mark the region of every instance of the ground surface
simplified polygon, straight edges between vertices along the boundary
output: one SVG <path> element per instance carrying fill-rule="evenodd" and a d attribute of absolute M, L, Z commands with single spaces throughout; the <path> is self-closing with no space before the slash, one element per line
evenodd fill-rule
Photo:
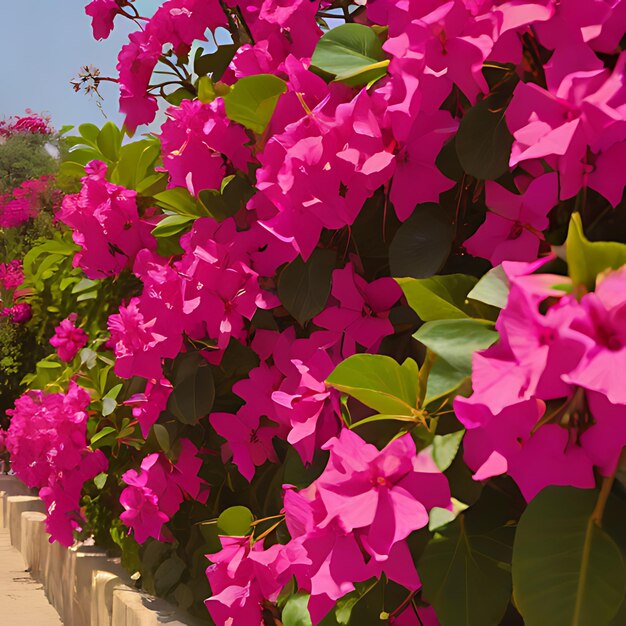
<path fill-rule="evenodd" d="M 33 580 L 25 569 L 24 561 L 20 553 L 11 545 L 8 529 L 0 529 L 0 625 L 5 626 L 62 626 L 60 619 L 54 608 L 50 605 L 46 597 L 41 584 Z"/>

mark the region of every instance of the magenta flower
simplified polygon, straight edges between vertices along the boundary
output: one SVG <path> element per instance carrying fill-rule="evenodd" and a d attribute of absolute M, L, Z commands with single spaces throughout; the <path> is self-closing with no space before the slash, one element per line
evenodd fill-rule
<path fill-rule="evenodd" d="M 404 539 L 412 532 L 428 524 L 428 510 L 435 506 L 449 507 L 450 495 L 447 481 L 431 460 L 424 455 L 418 456 L 411 436 L 406 434 L 388 444 L 381 452 L 375 446 L 368 444 L 352 431 L 345 429 L 336 437 L 323 446 L 331 452 L 327 468 L 316 482 L 320 497 L 328 513 L 322 527 L 335 518 L 346 531 L 360 530 L 361 541 L 366 551 L 377 561 L 383 561 L 387 559 L 393 546 Z"/>
<path fill-rule="evenodd" d="M 161 413 L 166 409 L 169 397 L 173 389 L 172 384 L 165 378 L 148 380 L 144 392 L 135 394 L 126 400 L 124 404 L 132 407 L 132 413 L 139 423 L 143 437 L 147 438 L 151 428 L 157 421 Z"/>
<path fill-rule="evenodd" d="M 121 13 L 121 7 L 125 2 L 125 0 L 92 0 L 85 8 L 85 13 L 92 18 L 92 29 L 94 38 L 99 40 L 108 38 L 114 27 L 114 20 L 117 15 Z"/>
<path fill-rule="evenodd" d="M 156 242 L 150 233 L 152 226 L 139 217 L 136 201 L 136 192 L 107 182 L 105 178 L 107 167 L 103 162 L 93 161 L 85 167 L 87 175 L 82 180 L 82 188 L 79 194 L 65 196 L 61 209 L 57 214 L 58 219 L 73 229 L 72 238 L 82 249 L 74 256 L 74 265 L 81 268 L 89 278 L 95 279 L 118 275 L 123 269 L 131 267 L 138 252 L 144 248 L 152 249 L 156 247 Z"/>
<path fill-rule="evenodd" d="M 32 319 L 33 313 L 30 304 L 26 303 L 18 303 L 9 308 L 3 308 L 1 314 L 2 316 L 7 317 L 15 324 L 24 324 Z"/>
<path fill-rule="evenodd" d="M 171 107 L 167 112 L 169 118 L 161 128 L 161 140 L 164 166 L 170 174 L 170 187 L 186 187 L 193 196 L 203 189 L 219 189 L 225 174 L 227 165 L 231 163 L 238 169 L 246 171 L 248 163 L 251 159 L 250 150 L 245 146 L 250 140 L 243 127 L 231 122 L 225 115 L 223 99 L 219 98 L 208 105 L 198 101 L 183 101 L 179 107 Z"/>
<path fill-rule="evenodd" d="M 394 328 L 388 318 L 390 309 L 402 296 L 401 290 L 396 282 L 389 278 L 382 278 L 368 284 L 362 277 L 355 273 L 353 265 L 349 263 L 344 269 L 334 271 L 331 294 L 333 299 L 328 307 L 313 319 L 317 325 L 337 333 L 338 341 L 342 340 L 342 355 L 347 358 L 356 352 L 356 344 L 375 352 L 383 337 L 393 334 Z"/>
<path fill-rule="evenodd" d="M 464 245 L 469 254 L 489 259 L 494 267 L 505 261 L 531 261 L 537 258 L 540 243 L 543 239 L 543 232 L 549 225 L 548 214 L 558 201 L 558 176 L 554 173 L 548 173 L 532 181 L 523 194 L 517 195 L 494 182 L 487 181 L 485 185 L 486 193 L 486 203 L 488 210 L 485 221 L 473 236 L 465 241 Z"/>
<path fill-rule="evenodd" d="M 69 317 L 63 320 L 55 329 L 55 334 L 50 340 L 50 344 L 56 348 L 60 359 L 67 363 L 71 362 L 81 349 L 87 344 L 88 335 L 82 328 L 78 328 L 74 325 L 77 319 L 77 313 L 72 313 Z"/>
<path fill-rule="evenodd" d="M 20 286 L 24 280 L 24 276 L 22 264 L 21 260 L 14 260 L 7 263 L 0 264 L 0 283 L 4 289 L 12 290 Z"/>
<path fill-rule="evenodd" d="M 252 480 L 256 467 L 263 465 L 266 461 L 277 462 L 278 458 L 274 449 L 272 441 L 277 432 L 277 426 L 261 425 L 257 412 L 245 406 L 236 415 L 225 413 L 214 413 L 209 416 L 209 421 L 218 434 L 227 440 L 225 446 L 230 450 L 233 460 L 239 471 L 248 481 Z"/>

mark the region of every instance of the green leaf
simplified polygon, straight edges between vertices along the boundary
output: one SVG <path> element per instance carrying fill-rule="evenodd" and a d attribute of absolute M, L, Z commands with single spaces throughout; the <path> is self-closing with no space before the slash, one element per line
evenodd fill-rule
<path fill-rule="evenodd" d="M 422 320 L 427 321 L 443 319 L 461 319 L 471 317 L 468 313 L 471 307 L 467 304 L 467 295 L 469 291 L 476 283 L 476 278 L 461 274 L 451 274 L 453 275 L 434 276 L 426 279 L 400 278 L 396 279 L 405 294 L 408 304 L 418 315 Z"/>
<path fill-rule="evenodd" d="M 215 398 L 215 387 L 211 368 L 204 358 L 197 352 L 188 352 L 177 357 L 175 361 L 175 374 L 173 384 L 173 390 L 168 401 L 168 409 L 182 424 L 196 424 L 211 411 Z"/>
<path fill-rule="evenodd" d="M 193 218 L 211 216 L 208 212 L 185 188 L 174 188 L 155 194 L 154 198 L 159 206 L 177 214 Z"/>
<path fill-rule="evenodd" d="M 336 253 L 331 250 L 316 249 L 306 262 L 299 256 L 293 261 L 281 272 L 278 283 L 278 295 L 283 305 L 287 310 L 302 326 L 325 308 L 331 289 L 332 275 L 336 259 Z"/>
<path fill-rule="evenodd" d="M 505 307 L 510 289 L 510 282 L 501 265 L 498 265 L 487 272 L 467 295 L 467 298 L 473 300 L 487 304 L 501 309 Z"/>
<path fill-rule="evenodd" d="M 417 363 L 409 358 L 401 365 L 392 358 L 384 355 L 356 354 L 338 364 L 326 381 L 328 385 L 350 395 L 369 407 L 384 415 L 414 416 L 418 407 L 419 387 Z"/>
<path fill-rule="evenodd" d="M 175 555 L 166 560 L 159 566 L 154 575 L 154 582 L 156 591 L 158 595 L 163 596 L 170 592 L 174 586 L 178 583 L 187 569 L 187 564 L 179 556 Z"/>
<path fill-rule="evenodd" d="M 389 259 L 392 277 L 428 278 L 442 269 L 450 253 L 454 234 L 454 228 L 451 222 L 446 218 L 446 214 L 438 205 L 430 204 L 424 204 L 417 208 L 415 212 L 406 220 L 398 230 L 390 246 L 389 253 Z"/>
<path fill-rule="evenodd" d="M 508 606 L 511 594 L 510 549 L 498 534 L 469 535 L 460 520 L 447 527 L 444 532 L 435 535 L 427 545 L 420 559 L 418 567 L 423 585 L 423 598 L 433 606 L 442 626 L 482 626 L 499 624 Z M 543 624 L 553 624 L 548 620 Z"/>
<path fill-rule="evenodd" d="M 223 179 L 221 191 L 210 189 L 199 191 L 198 198 L 200 202 L 210 215 L 214 217 L 217 221 L 222 221 L 227 218 L 233 216 L 240 210 L 245 207 L 250 198 L 254 195 L 255 190 L 246 179 L 240 176 L 235 176 L 231 175 Z"/>
<path fill-rule="evenodd" d="M 472 354 L 476 351 L 485 349 L 497 341 L 499 336 L 497 332 L 492 329 L 493 323 L 485 320 L 465 319 L 463 320 L 438 320 L 425 323 L 413 336 L 436 354 L 440 356 L 454 368 L 467 375 L 471 375 L 471 366 Z"/>
<path fill-rule="evenodd" d="M 506 107 L 494 107 L 493 99 L 485 98 L 466 112 L 460 124 L 456 139 L 456 150 L 461 165 L 466 173 L 478 179 L 493 180 L 497 179 L 508 171 L 513 138 L 507 127 L 505 117 Z"/>
<path fill-rule="evenodd" d="M 311 618 L 308 609 L 309 594 L 299 593 L 290 597 L 285 604 L 282 614 L 282 622 L 283 626 L 312 626 Z"/>
<path fill-rule="evenodd" d="M 112 444 L 116 439 L 117 432 L 115 428 L 107 426 L 97 433 L 92 437 L 90 443 L 91 447 L 95 449 L 104 446 Z"/>
<path fill-rule="evenodd" d="M 97 146 L 98 136 L 100 133 L 100 129 L 96 125 L 89 123 L 85 123 L 87 124 L 82 124 L 77 128 L 81 136 L 87 143 L 95 148 Z"/>
<path fill-rule="evenodd" d="M 108 477 L 107 473 L 103 472 L 94 477 L 93 481 L 97 489 L 102 490 L 105 485 Z"/>
<path fill-rule="evenodd" d="M 195 219 L 194 217 L 179 215 L 170 215 L 161 220 L 152 231 L 152 235 L 157 238 L 166 238 L 175 236 L 187 231 Z"/>
<path fill-rule="evenodd" d="M 433 459 L 442 473 L 449 468 L 457 454 L 466 430 L 459 430 L 459 431 L 444 435 L 435 435 L 432 446 L 432 453 Z"/>
<path fill-rule="evenodd" d="M 611 537 L 590 519 L 599 493 L 595 490 L 582 490 L 571 487 L 550 487 L 543 490 L 529 504 L 518 523 L 513 552 L 513 579 L 516 604 L 524 619 L 525 626 L 587 626 L 607 626 L 619 610 L 626 586 L 626 569 L 621 552 Z"/>
<path fill-rule="evenodd" d="M 584 285 L 591 291 L 594 287 L 598 275 L 608 269 L 617 269 L 626 264 L 626 245 L 622 243 L 606 241 L 600 242 L 591 242 L 584 236 L 581 218 L 579 213 L 573 213 L 571 219 L 566 244 L 566 250 L 569 274 L 575 285 Z"/>
<path fill-rule="evenodd" d="M 320 73 L 332 76 L 335 80 L 353 86 L 364 86 L 383 77 L 387 72 L 389 61 L 385 56 L 380 39 L 372 28 L 359 24 L 350 23 L 341 25 L 332 29 L 323 35 L 317 44 L 311 60 L 312 70 L 317 69 Z"/>
<path fill-rule="evenodd" d="M 171 448 L 171 443 L 170 439 L 169 432 L 165 426 L 157 423 L 152 426 L 156 438 L 159 445 L 164 452 L 169 452 Z"/>
<path fill-rule="evenodd" d="M 461 371 L 451 365 L 440 356 L 436 355 L 434 358 L 434 362 L 430 369 L 426 382 L 426 391 L 423 403 L 425 407 L 432 402 L 449 394 L 456 390 L 469 374 L 465 371 Z"/>
<path fill-rule="evenodd" d="M 244 536 L 249 533 L 254 517 L 251 511 L 247 508 L 243 506 L 233 506 L 223 511 L 220 515 L 217 521 L 217 526 L 219 534 L 231 536 Z"/>
<path fill-rule="evenodd" d="M 270 121 L 277 103 L 281 95 L 287 91 L 287 85 L 282 79 L 270 74 L 260 74 L 242 78 L 237 81 L 230 92 L 224 98 L 226 114 L 230 120 L 241 124 L 258 134 L 262 134 Z"/>
<path fill-rule="evenodd" d="M 109 397 L 105 397 L 102 401 L 102 415 L 105 417 L 113 413 L 117 407 L 117 403 L 114 399 Z"/>
<path fill-rule="evenodd" d="M 113 122 L 107 122 L 100 131 L 97 138 L 97 145 L 103 156 L 109 161 L 114 162 L 117 160 L 122 143 L 123 136 L 121 132 Z"/>
<path fill-rule="evenodd" d="M 119 394 L 123 387 L 123 383 L 122 385 L 121 383 L 116 385 L 109 390 L 104 397 L 106 398 L 110 398 L 114 400 L 116 400 Z"/>

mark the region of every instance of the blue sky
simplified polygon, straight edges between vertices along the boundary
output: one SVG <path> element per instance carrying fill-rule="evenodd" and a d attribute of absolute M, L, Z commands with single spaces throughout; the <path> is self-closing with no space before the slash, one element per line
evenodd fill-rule
<path fill-rule="evenodd" d="M 89 18 L 84 13 L 84 7 L 88 0 L 14 0 L 4 3 L 0 25 L 0 37 L 5 53 L 0 64 L 0 118 L 23 113 L 26 108 L 49 113 L 55 126 L 91 122 L 102 125 L 108 118 L 118 123 L 122 120 L 117 112 L 117 93 L 114 85 L 105 84 L 101 90 L 105 99 L 102 105 L 106 118 L 97 106 L 97 99 L 72 90 L 70 83 L 83 65 L 90 64 L 100 68 L 104 75 L 115 75 L 116 56 L 131 30 L 132 24 L 124 19 L 119 20 L 110 39 L 98 42 L 92 38 Z M 140 11 L 151 14 L 159 3 L 154 0 L 138 0 L 137 5 Z"/>

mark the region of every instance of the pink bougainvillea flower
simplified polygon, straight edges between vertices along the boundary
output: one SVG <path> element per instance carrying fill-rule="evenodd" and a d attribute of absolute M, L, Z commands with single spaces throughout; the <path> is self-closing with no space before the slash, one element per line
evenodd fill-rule
<path fill-rule="evenodd" d="M 450 503 L 450 494 L 447 481 L 432 461 L 424 455 L 417 455 L 414 440 L 407 434 L 394 440 L 381 451 L 363 441 L 356 433 L 344 428 L 338 437 L 331 440 L 323 447 L 331 452 L 327 468 L 316 483 L 320 496 L 329 514 L 328 521 L 336 517 L 347 531 L 361 529 L 361 540 L 366 551 L 378 561 L 386 561 L 393 545 L 428 523 L 428 510 L 435 506 L 448 507 Z"/>
<path fill-rule="evenodd" d="M 114 27 L 114 20 L 117 15 L 121 13 L 121 6 L 125 4 L 125 0 L 92 0 L 85 8 L 85 13 L 92 18 L 92 29 L 94 38 L 99 40 L 108 38 Z"/>
<path fill-rule="evenodd" d="M 614 207 L 620 202 L 626 180 L 623 168 L 619 167 L 624 150 L 613 148 L 626 139 L 626 121 L 620 112 L 626 105 L 626 87 L 623 82 L 623 77 L 626 54 L 620 56 L 612 73 L 605 69 L 601 62 L 585 44 L 576 42 L 557 50 L 546 67 L 547 91 L 532 83 L 519 83 L 506 113 L 507 124 L 515 139 L 510 160 L 511 166 L 533 159 L 544 159 L 560 173 L 560 199 L 572 198 L 583 187 L 589 186 L 604 196 Z"/>
<path fill-rule="evenodd" d="M 137 541 L 142 544 L 150 537 L 163 541 L 169 540 L 169 532 L 162 527 L 177 513 L 186 494 L 202 502 L 206 500 L 207 492 L 203 490 L 203 482 L 197 474 L 203 462 L 197 457 L 198 449 L 188 440 L 182 438 L 180 453 L 177 462 L 173 463 L 161 453 L 152 454 L 144 458 L 141 464 L 141 471 L 129 470 L 121 477 L 128 486 L 121 494 L 120 501 L 125 510 L 119 517 L 132 530 Z"/>
<path fill-rule="evenodd" d="M 258 415 L 245 405 L 236 415 L 225 413 L 214 413 L 209 416 L 210 423 L 219 435 L 224 438 L 240 473 L 249 481 L 254 477 L 255 467 L 263 465 L 266 461 L 277 462 L 278 458 L 273 447 L 272 441 L 277 432 L 277 426 L 261 425 Z"/>
<path fill-rule="evenodd" d="M 417 204 L 429 202 L 438 202 L 440 194 L 454 186 L 455 182 L 445 177 L 435 165 L 435 160 L 442 148 L 445 141 L 456 131 L 457 123 L 447 111 L 438 111 L 429 115 L 422 114 L 414 121 L 407 140 L 399 147 L 396 159 L 396 168 L 391 189 L 390 197 L 398 217 L 401 221 L 405 221 L 413 212 Z"/>
<path fill-rule="evenodd" d="M 243 127 L 233 123 L 225 116 L 223 99 L 219 98 L 207 105 L 199 101 L 183 101 L 179 107 L 172 107 L 166 112 L 169 118 L 161 128 L 161 140 L 164 166 L 170 174 L 170 187 L 186 187 L 193 196 L 203 189 L 215 189 L 219 190 L 229 163 L 240 170 L 247 171 L 247 163 L 251 158 L 250 151 L 245 145 L 250 141 Z"/>
<path fill-rule="evenodd" d="M 19 260 L 14 260 L 7 263 L 0 264 L 0 283 L 5 290 L 12 290 L 20 286 L 24 280 L 24 276 L 22 262 Z"/>
<path fill-rule="evenodd" d="M 76 328 L 77 313 L 72 313 L 55 328 L 55 334 L 50 340 L 50 344 L 56 348 L 60 359 L 67 363 L 71 362 L 79 351 L 87 344 L 88 336 L 86 332 L 81 328 Z"/>
<path fill-rule="evenodd" d="M 469 254 L 489 259 L 494 266 L 506 261 L 531 261 L 537 258 L 540 243 L 543 239 L 543 231 L 549 226 L 548 214 L 558 201 L 558 178 L 556 173 L 548 173 L 534 180 L 522 195 L 518 195 L 491 181 L 486 181 L 486 205 L 488 210 L 485 221 L 474 235 L 465 241 L 464 245 Z"/>
<path fill-rule="evenodd" d="M 143 393 L 135 394 L 126 400 L 124 404 L 132 407 L 132 413 L 139 423 L 143 437 L 147 438 L 150 430 L 166 407 L 173 388 L 172 384 L 165 378 L 151 379 L 147 381 L 145 389 Z"/>
<path fill-rule="evenodd" d="M 337 333 L 342 342 L 342 353 L 345 358 L 356 352 L 356 343 L 374 352 L 383 337 L 393 334 L 394 328 L 388 318 L 390 309 L 400 298 L 402 293 L 397 283 L 391 278 L 382 278 L 368 284 L 362 277 L 355 273 L 353 265 L 349 263 L 345 268 L 333 272 L 331 295 L 334 299 L 328 307 L 313 320 L 317 325 Z"/>
<path fill-rule="evenodd" d="M 103 162 L 93 161 L 85 167 L 87 175 L 82 180 L 82 188 L 79 194 L 67 195 L 63 201 L 62 209 L 57 213 L 57 218 L 73 229 L 72 238 L 82 249 L 74 256 L 74 265 L 81 268 L 89 278 L 96 279 L 119 274 L 124 268 L 131 267 L 138 252 L 144 248 L 156 248 L 156 242 L 150 233 L 152 226 L 139 217 L 136 200 L 136 192 L 107 182 L 105 178 L 107 167 Z"/>
<path fill-rule="evenodd" d="M 582 303 L 592 324 L 578 323 L 573 327 L 593 340 L 593 347 L 587 351 L 575 368 L 564 377 L 567 382 L 604 395 L 613 404 L 626 405 L 626 391 L 623 381 L 623 373 L 626 367 L 626 267 L 599 277 L 595 292 L 587 294 L 583 297 Z"/>
<path fill-rule="evenodd" d="M 43 200 L 49 189 L 50 183 L 50 177 L 43 176 L 37 179 L 29 180 L 24 182 L 18 187 L 13 190 L 11 194 L 7 194 L 0 196 L 0 228 L 15 228 L 27 222 L 37 216 L 43 204 Z"/>
<path fill-rule="evenodd" d="M 545 411 L 545 404 L 537 400 L 530 400 L 510 406 L 495 416 L 483 405 L 475 404 L 473 399 L 457 397 L 455 401 L 455 413 L 467 429 L 464 439 L 464 458 L 469 467 L 475 471 L 474 480 L 484 480 L 492 476 L 508 473 L 517 483 L 528 502 L 542 489 L 549 485 L 567 485 L 583 488 L 592 488 L 595 484 L 592 463 L 585 451 L 570 439 L 569 431 L 556 424 L 546 424 L 534 430 Z"/>
<path fill-rule="evenodd" d="M 32 319 L 33 313 L 30 304 L 26 303 L 18 303 L 9 308 L 3 308 L 1 314 L 2 316 L 7 317 L 15 324 L 24 324 Z"/>

